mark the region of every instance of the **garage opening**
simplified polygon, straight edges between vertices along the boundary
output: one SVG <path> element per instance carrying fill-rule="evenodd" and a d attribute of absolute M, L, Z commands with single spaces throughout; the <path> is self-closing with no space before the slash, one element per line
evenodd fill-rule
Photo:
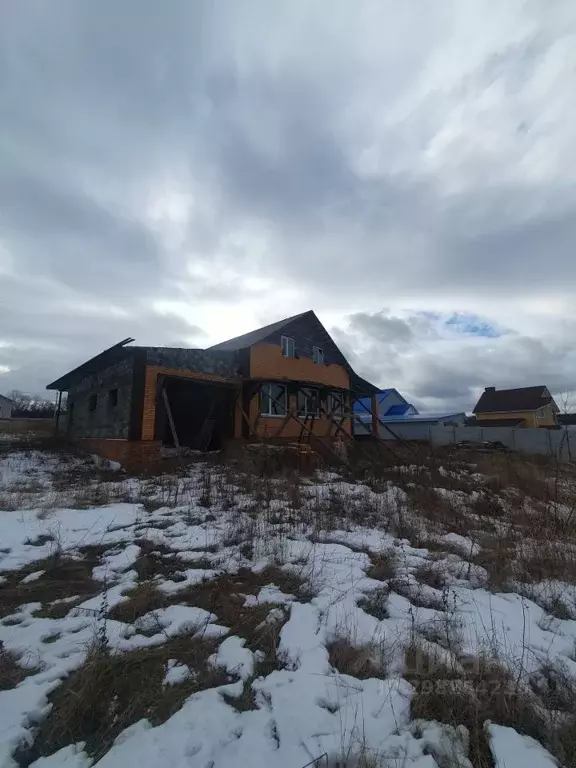
<path fill-rule="evenodd" d="M 223 447 L 224 442 L 234 436 L 234 415 L 237 391 L 235 387 L 209 382 L 200 382 L 188 379 L 166 377 L 160 385 L 157 401 L 156 428 L 156 439 L 160 439 L 167 446 L 175 446 L 173 431 L 170 422 L 166 400 L 172 417 L 173 425 L 179 445 L 196 450 L 205 451 L 217 450 Z"/>

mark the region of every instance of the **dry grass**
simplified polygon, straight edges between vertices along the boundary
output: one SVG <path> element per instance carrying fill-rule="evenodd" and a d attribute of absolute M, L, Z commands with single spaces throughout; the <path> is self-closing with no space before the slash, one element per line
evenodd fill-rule
<path fill-rule="evenodd" d="M 470 736 L 470 758 L 475 768 L 492 768 L 493 763 L 483 724 L 488 718 L 497 724 L 519 726 L 520 720 L 535 725 L 530 721 L 537 716 L 534 707 L 527 704 L 524 698 L 513 699 L 514 683 L 504 670 L 480 660 L 470 664 L 469 671 L 462 671 L 430 655 L 415 643 L 407 649 L 404 676 L 416 688 L 411 707 L 412 719 L 434 720 L 454 726 L 462 724 L 468 728 Z M 531 733 L 535 730 L 530 726 Z"/>
<path fill-rule="evenodd" d="M 468 502 L 467 507 L 472 513 L 482 517 L 493 518 L 501 518 L 505 513 L 505 508 L 502 503 L 502 498 L 493 493 L 488 491 L 481 491 L 473 500 Z"/>
<path fill-rule="evenodd" d="M 515 584 L 515 591 L 538 605 L 551 616 L 561 620 L 576 620 L 576 605 L 570 603 L 565 599 L 563 594 L 551 589 L 544 590 L 536 588 L 532 585 L 528 584 Z M 576 587 L 574 594 L 576 598 Z"/>
<path fill-rule="evenodd" d="M 501 535 L 482 535 L 479 541 L 481 548 L 480 552 L 471 559 L 474 563 L 486 569 L 488 576 L 488 586 L 497 591 L 504 591 L 509 589 L 510 582 L 514 575 L 514 566 L 516 555 L 516 540 L 513 532 L 509 530 Z"/>
<path fill-rule="evenodd" d="M 32 615 L 37 618 L 60 619 L 66 617 L 79 603 L 83 602 L 85 598 L 81 596 L 74 599 L 57 600 L 50 603 L 45 603 L 39 608 L 33 611 Z"/>
<path fill-rule="evenodd" d="M 222 694 L 226 702 L 240 712 L 257 709 L 256 696 L 252 687 L 255 680 L 268 675 L 273 671 L 283 669 L 285 665 L 285 658 L 278 650 L 281 629 L 288 617 L 287 611 L 282 607 L 269 605 L 265 609 L 264 605 L 258 612 L 253 614 L 253 628 L 246 644 L 247 649 L 257 653 L 254 670 L 251 676 L 244 681 L 242 693 L 236 698 L 226 693 Z M 263 619 L 264 609 L 269 612 Z M 246 631 L 246 621 L 242 627 Z"/>
<path fill-rule="evenodd" d="M 142 552 L 131 567 L 136 571 L 139 581 L 148 580 L 160 576 L 164 577 L 176 582 L 186 579 L 183 573 L 185 566 L 180 558 L 175 554 L 170 554 L 170 549 L 161 545 L 152 545 L 152 548 L 145 549 L 141 543 Z"/>
<path fill-rule="evenodd" d="M 571 583 L 576 583 L 576 540 L 565 542 L 558 540 L 530 541 L 525 539 L 518 542 L 516 567 L 518 580 L 528 583 L 540 582 L 546 579 L 554 579 Z"/>
<path fill-rule="evenodd" d="M 384 586 L 371 591 L 358 600 L 358 606 L 367 613 L 373 616 L 379 620 L 385 619 L 389 617 L 389 613 L 387 605 L 390 592 L 389 586 Z"/>
<path fill-rule="evenodd" d="M 157 585 L 152 582 L 145 581 L 124 593 L 128 599 L 115 605 L 109 612 L 108 616 L 112 619 L 126 623 L 131 624 L 139 618 L 153 611 L 167 607 L 170 603 L 168 597 L 157 589 Z"/>
<path fill-rule="evenodd" d="M 492 768 L 493 763 L 484 726 L 485 721 L 510 727 L 539 741 L 569 768 L 576 766 L 575 738 L 576 732 L 576 718 L 573 713 L 573 703 L 576 699 L 576 685 L 573 679 L 569 683 L 564 680 L 565 687 L 559 695 L 559 683 L 549 671 L 539 677 L 542 688 L 536 696 L 536 685 L 527 686 L 520 675 L 513 674 L 496 661 L 484 656 L 476 658 L 460 658 L 459 664 L 432 656 L 415 641 L 406 650 L 404 677 L 414 685 L 415 691 L 411 706 L 412 719 L 434 720 L 454 726 L 465 725 L 470 735 L 470 759 L 475 768 Z M 547 705 L 565 708 L 567 714 L 559 718 L 556 714 L 543 708 Z"/>
<path fill-rule="evenodd" d="M 53 557 L 34 562 L 19 570 L 4 573 L 7 582 L 2 585 L 2 600 L 0 604 L 0 618 L 12 614 L 21 606 L 28 603 L 40 602 L 47 611 L 54 600 L 77 596 L 90 597 L 101 591 L 102 585 L 92 579 L 92 568 L 100 562 L 93 557 L 87 556 L 82 560 L 73 560 L 57 554 Z M 23 577 L 38 571 L 45 571 L 39 578 L 28 583 L 22 583 Z"/>
<path fill-rule="evenodd" d="M 340 673 L 361 679 L 376 678 L 386 678 L 389 661 L 389 655 L 384 645 L 376 643 L 354 644 L 349 636 L 338 636 L 326 645 L 329 655 L 329 663 Z"/>
<path fill-rule="evenodd" d="M 83 666 L 71 674 L 49 697 L 52 707 L 46 719 L 39 725 L 32 747 L 22 745 L 16 756 L 20 766 L 27 766 L 40 757 L 52 754 L 69 743 L 86 742 L 86 751 L 97 761 L 108 751 L 116 737 L 127 727 L 145 717 L 155 725 L 163 722 L 178 710 L 189 696 L 198 691 L 231 682 L 228 675 L 208 662 L 208 657 L 215 651 L 217 642 L 187 637 L 179 637 L 157 647 L 142 649 L 122 654 L 113 654 L 95 646 L 91 648 Z M 169 659 L 174 659 L 192 669 L 195 673 L 181 683 L 163 686 Z"/>
<path fill-rule="evenodd" d="M 399 758 L 392 758 L 391 760 L 363 746 L 359 746 L 351 745 L 350 749 L 344 749 L 341 754 L 330 756 L 326 755 L 310 764 L 309 768 L 397 768 L 403 768 Z"/>
<path fill-rule="evenodd" d="M 224 574 L 191 585 L 170 594 L 163 593 L 153 581 L 144 581 L 125 593 L 129 599 L 114 606 L 109 613 L 110 618 L 129 623 L 152 611 L 176 604 L 200 607 L 216 615 L 219 623 L 229 628 L 231 632 L 247 639 L 250 643 L 259 626 L 266 618 L 272 606 L 268 603 L 249 606 L 244 606 L 246 595 L 256 596 L 262 587 L 273 583 L 286 594 L 308 597 L 308 585 L 297 576 L 286 572 L 278 568 L 270 567 L 258 573 L 243 568 L 236 574 Z M 262 642 L 258 641 L 257 646 L 261 648 Z"/>
<path fill-rule="evenodd" d="M 394 578 L 398 565 L 397 556 L 392 552 L 384 552 L 370 555 L 371 565 L 367 572 L 367 577 L 380 581 L 385 581 Z"/>
<path fill-rule="evenodd" d="M 22 665 L 22 655 L 10 650 L 6 649 L 0 640 L 0 692 L 14 688 L 28 676 L 39 671 L 37 667 L 29 664 Z"/>
<path fill-rule="evenodd" d="M 463 632 L 464 626 L 458 614 L 451 610 L 446 600 L 444 603 L 444 610 L 437 619 L 416 625 L 416 631 L 429 642 L 434 643 L 449 652 L 455 657 L 459 657 L 462 653 L 463 641 Z"/>
<path fill-rule="evenodd" d="M 258 573 L 242 568 L 235 574 L 222 574 L 213 579 L 197 583 L 177 592 L 173 597 L 180 603 L 201 607 L 217 616 L 220 623 L 230 628 L 234 633 L 248 638 L 257 624 L 261 622 L 270 610 L 270 604 L 265 604 L 248 607 L 244 606 L 246 595 L 256 596 L 263 586 L 274 584 L 284 593 L 298 596 L 303 595 L 303 599 L 308 597 L 308 585 L 297 576 L 278 568 L 270 567 Z"/>
<path fill-rule="evenodd" d="M 548 481 L 552 474 L 563 469 L 543 456 L 540 461 L 533 457 L 529 458 L 520 454 L 506 454 L 494 453 L 488 454 L 471 455 L 470 459 L 474 461 L 476 471 L 485 476 L 487 485 L 497 492 L 512 488 L 517 489 L 521 495 L 537 499 L 550 498 L 550 489 Z"/>
<path fill-rule="evenodd" d="M 442 590 L 446 585 L 446 578 L 444 574 L 441 570 L 430 565 L 422 565 L 417 568 L 414 573 L 415 576 L 418 581 L 438 590 Z"/>
<path fill-rule="evenodd" d="M 491 589 L 521 591 L 546 578 L 576 582 L 576 552 L 569 543 L 576 540 L 576 522 L 573 468 L 519 456 L 448 451 L 429 457 L 407 449 L 400 461 L 379 449 L 371 463 L 364 456 L 346 472 L 347 477 L 367 484 L 351 490 L 337 483 L 323 484 L 321 492 L 303 483 L 299 468 L 279 466 L 276 451 L 257 457 L 259 473 L 247 471 L 248 458 L 231 467 L 207 465 L 193 478 L 158 478 L 142 484 L 137 499 L 148 509 L 190 502 L 190 522 L 200 524 L 217 518 L 221 509 L 232 510 L 233 524 L 226 544 L 236 544 L 251 558 L 260 535 L 297 530 L 322 540 L 322 532 L 359 523 L 375 525 L 442 554 L 449 551 L 468 557 L 459 547 L 437 540 L 448 531 L 470 536 L 481 548 L 471 560 L 487 570 Z M 573 714 L 574 686 L 554 668 L 544 670 L 525 687 L 498 665 L 481 657 L 462 669 L 427 657 L 414 643 L 407 653 L 406 675 L 416 687 L 412 716 L 468 726 L 471 734 L 471 758 L 475 768 L 492 765 L 483 725 L 486 719 L 516 728 L 542 741 L 570 768 L 576 766 L 576 719 Z M 210 681 L 205 655 L 215 647 L 189 638 L 170 640 L 165 646 L 134 652 L 120 657 L 92 650 L 83 669 L 74 674 L 52 695 L 53 711 L 41 728 L 32 752 L 23 751 L 23 765 L 70 742 L 87 741 L 92 755 L 102 756 L 119 730 L 143 716 L 159 723 L 178 708 L 197 682 L 187 681 L 166 691 L 161 684 L 168 658 L 187 658 L 192 667 L 197 663 L 207 686 Z M 283 666 L 284 660 L 278 653 L 279 633 L 288 613 L 282 606 L 244 606 L 246 595 L 256 596 L 261 587 L 271 583 L 302 601 L 309 600 L 313 592 L 305 578 L 274 567 L 257 574 L 247 569 L 192 585 L 167 596 L 158 589 L 157 576 L 177 581 L 185 565 L 165 546 L 138 538 L 141 554 L 134 566 L 141 582 L 126 595 L 129 599 L 110 610 L 109 617 L 128 623 L 171 604 L 198 606 L 216 615 L 219 623 L 246 640 L 246 648 L 263 653 L 239 697 L 225 699 L 240 712 L 256 708 L 253 680 Z M 9 574 L 2 588 L 4 616 L 25 602 L 42 602 L 39 614 L 54 617 L 66 614 L 73 605 L 55 599 L 96 594 L 103 587 L 92 580 L 91 571 L 104 550 L 83 552 L 84 563 L 60 556 L 32 564 L 16 574 Z M 397 591 L 414 605 L 442 610 L 446 617 L 415 631 L 459 657 L 458 633 L 445 600 L 427 595 L 426 587 L 401 583 L 396 577 L 398 563 L 393 551 L 371 556 L 368 576 L 385 584 L 361 597 L 359 606 L 379 619 L 386 618 L 389 590 Z M 118 473 L 102 472 L 89 462 L 76 467 L 72 464 L 52 477 L 57 498 L 73 498 L 76 506 L 90 506 L 132 496 Z M 330 662 L 339 672 L 361 678 L 386 676 L 389 654 L 378 644 L 356 645 L 350 637 L 336 637 L 328 646 Z M 444 593 L 446 582 L 440 570 L 429 564 L 415 569 L 417 580 Z M 560 618 L 569 618 L 570 608 L 561 602 L 538 599 L 545 610 Z M 27 481 L 10 489 L 16 505 L 39 488 Z M 407 500 L 400 505 L 371 491 L 386 491 L 392 484 L 406 492 Z M 237 491 L 249 493 L 254 501 L 252 508 L 235 514 Z M 37 581 L 21 585 L 22 576 L 43 568 L 47 572 Z M 4 665 L 18 677 L 17 657 Z M 562 714 L 551 722 L 545 709 Z M 115 703 L 104 712 L 99 700 Z M 49 539 L 40 537 L 30 545 L 44 545 Z M 276 509 L 279 498 L 287 503 L 284 511 Z M 357 758 L 353 765 L 373 765 Z M 198 567 L 214 567 L 207 559 Z"/>
<path fill-rule="evenodd" d="M 514 582 L 521 582 L 530 585 L 550 579 L 563 582 L 576 583 L 576 539 L 564 539 L 549 532 L 547 536 L 542 539 L 542 532 L 537 530 L 537 526 L 533 523 L 529 529 L 508 525 L 498 534 L 484 534 L 479 537 L 481 551 L 472 558 L 473 562 L 485 568 L 488 574 L 489 586 L 497 590 L 509 590 Z M 545 522 L 540 526 L 545 529 Z"/>

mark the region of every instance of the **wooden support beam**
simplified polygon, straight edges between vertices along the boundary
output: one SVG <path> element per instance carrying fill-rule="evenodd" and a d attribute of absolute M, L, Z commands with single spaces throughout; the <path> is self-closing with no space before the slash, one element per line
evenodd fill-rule
<path fill-rule="evenodd" d="M 180 446 L 172 413 L 168 397 L 165 386 L 162 389 L 162 395 L 164 404 L 166 411 L 173 440 L 175 446 L 179 451 Z"/>
<path fill-rule="evenodd" d="M 391 452 L 397 459 L 399 458 L 397 453 L 393 449 L 387 442 L 378 438 L 377 443 L 378 446 L 383 445 L 385 446 L 387 450 Z M 358 415 L 352 412 L 352 417 L 358 421 L 361 425 L 365 426 L 365 422 L 362 421 Z M 396 438 L 402 442 L 404 442 L 401 438 Z"/>
<path fill-rule="evenodd" d="M 348 417 L 344 412 L 344 403 L 341 398 L 339 403 L 342 408 L 342 414 L 338 414 L 336 414 L 336 410 L 334 406 L 330 411 L 321 410 L 327 417 L 329 421 L 328 431 L 326 433 L 326 438 L 331 436 L 333 426 L 339 426 L 343 429 L 342 424 Z M 341 422 L 337 421 L 338 415 L 342 416 L 341 417 Z"/>
<path fill-rule="evenodd" d="M 248 429 L 248 437 L 249 439 L 255 436 L 253 426 L 251 422 L 248 414 L 244 408 L 243 403 L 243 391 L 241 387 L 237 394 L 236 407 L 239 408 L 243 421 L 246 425 Z M 251 386 L 250 389 L 250 403 L 254 396 L 255 392 Z"/>
<path fill-rule="evenodd" d="M 252 424 L 252 433 L 255 435 L 259 434 L 257 430 L 261 415 L 259 411 L 258 412 Z"/>
<path fill-rule="evenodd" d="M 392 435 L 392 437 L 400 442 L 409 443 L 405 439 L 396 434 L 392 429 L 377 416 L 377 420 L 379 425 L 380 425 Z M 365 411 L 369 413 L 373 416 L 374 415 L 373 410 L 367 407 L 363 401 L 363 398 L 357 398 L 354 402 L 358 402 Z M 355 413 L 354 416 L 361 423 L 366 426 L 365 422 L 363 422 Z"/>
<path fill-rule="evenodd" d="M 301 427 L 305 431 L 309 434 L 312 439 L 316 439 L 322 446 L 322 448 L 328 450 L 335 458 L 340 463 L 346 464 L 349 463 L 340 456 L 329 446 L 324 444 L 300 418 L 292 411 L 287 412 L 287 417 L 294 419 Z M 275 398 L 270 395 L 271 400 L 281 406 L 283 405 Z"/>
<path fill-rule="evenodd" d="M 257 428 L 260 420 L 261 414 L 260 400 L 259 398 L 258 403 L 258 407 L 256 416 L 250 428 L 251 434 L 257 436 Z M 252 386 L 251 390 L 250 401 L 250 405 L 256 395 L 260 398 L 260 388 L 260 387 L 253 388 Z"/>
<path fill-rule="evenodd" d="M 59 431 L 59 423 L 61 411 L 62 395 L 63 394 L 62 390 L 59 390 L 57 404 L 57 408 L 55 418 L 55 432 L 58 433 Z"/>
<path fill-rule="evenodd" d="M 376 394 L 372 394 L 371 399 L 371 421 L 372 435 L 375 437 L 379 437 L 379 433 L 378 428 L 379 424 L 378 409 L 378 403 Z"/>
<path fill-rule="evenodd" d="M 248 436 L 249 438 L 253 436 L 252 433 L 252 426 L 248 415 L 242 405 L 238 406 L 240 407 L 241 414 L 244 420 L 248 427 Z"/>
<path fill-rule="evenodd" d="M 276 432 L 273 434 L 273 438 L 275 439 L 280 437 L 292 416 L 293 409 L 288 409 L 286 415 L 283 420 Z"/>

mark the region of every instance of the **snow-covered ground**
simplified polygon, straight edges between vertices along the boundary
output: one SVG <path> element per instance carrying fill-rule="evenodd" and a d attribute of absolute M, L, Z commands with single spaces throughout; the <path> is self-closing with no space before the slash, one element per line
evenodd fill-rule
<path fill-rule="evenodd" d="M 196 465 L 180 476 L 139 479 L 72 457 L 14 450 L 0 455 L 0 766 L 210 767 L 405 766 L 449 768 L 491 764 L 501 768 L 574 765 L 575 756 L 564 753 L 576 729 L 570 702 L 576 691 L 576 608 L 571 510 L 567 493 L 546 511 L 554 518 L 563 565 L 537 557 L 544 545 L 536 530 L 525 526 L 543 512 L 536 499 L 513 503 L 515 490 L 500 493 L 491 513 L 478 502 L 491 486 L 476 468 L 468 469 L 458 488 L 458 470 L 436 467 L 433 481 L 445 485 L 422 490 L 423 470 L 408 465 L 368 485 L 325 472 L 310 478 L 265 479 L 223 465 Z M 475 703 L 476 722 L 463 707 L 461 720 L 442 705 L 453 694 Z M 527 581 L 525 564 L 542 569 L 542 578 Z M 506 584 L 497 584 L 499 556 L 507 573 Z M 110 690 L 101 682 L 112 668 Z"/>

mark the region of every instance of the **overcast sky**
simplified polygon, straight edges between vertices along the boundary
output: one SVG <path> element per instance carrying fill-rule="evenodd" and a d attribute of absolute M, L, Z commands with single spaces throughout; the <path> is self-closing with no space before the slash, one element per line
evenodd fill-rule
<path fill-rule="evenodd" d="M 576 2 L 566 1 L 407 0 L 326 0 L 162 0 L 0 0 L 0 390 L 40 391 L 55 377 L 128 335 L 139 343 L 202 347 L 313 307 L 359 372 L 381 386 L 394 386 L 421 407 L 471 409 L 481 388 L 546 384 L 556 393 L 576 388 Z"/>

